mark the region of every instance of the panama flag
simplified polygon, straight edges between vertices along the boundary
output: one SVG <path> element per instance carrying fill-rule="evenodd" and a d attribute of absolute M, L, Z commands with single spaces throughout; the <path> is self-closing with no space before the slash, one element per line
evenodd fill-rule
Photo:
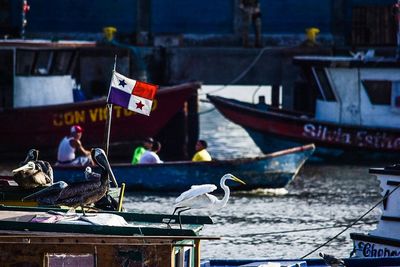
<path fill-rule="evenodd" d="M 107 102 L 118 105 L 135 112 L 143 114 L 149 116 L 151 111 L 152 106 L 152 102 L 159 86 L 131 79 L 130 79 L 114 71 L 107 100 Z"/>

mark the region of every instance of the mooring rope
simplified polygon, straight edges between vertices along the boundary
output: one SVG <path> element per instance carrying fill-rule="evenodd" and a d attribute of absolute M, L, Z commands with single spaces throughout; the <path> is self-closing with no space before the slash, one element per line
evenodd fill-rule
<path fill-rule="evenodd" d="M 342 224 L 340 225 L 336 225 L 321 227 L 311 228 L 299 229 L 282 231 L 278 231 L 262 233 L 255 233 L 251 234 L 241 235 L 241 237 L 251 236 L 260 235 L 268 235 L 285 234 L 289 233 L 300 232 L 315 231 L 328 229 L 335 228 L 341 228 L 347 226 Z M 362 223 L 358 223 L 355 225 L 365 225 L 366 223 L 364 222 Z M 369 224 L 375 224 L 378 222 L 376 221 L 372 222 Z"/>
<path fill-rule="evenodd" d="M 335 239 L 350 228 L 360 221 L 374 209 L 380 204 L 384 201 L 396 190 L 400 187 L 400 184 L 387 194 L 374 205 L 366 212 L 361 216 L 351 223 L 347 225 L 344 229 L 321 245 L 320 245 L 316 248 L 310 252 L 301 257 L 300 259 L 302 259 L 310 255 L 326 245 Z"/>
<path fill-rule="evenodd" d="M 212 94 L 220 91 L 226 88 L 227 86 L 232 85 L 236 83 L 244 77 L 255 65 L 259 60 L 264 52 L 269 48 L 267 47 L 263 47 L 259 52 L 257 55 L 249 65 L 237 76 L 228 83 L 219 88 L 216 89 L 207 93 L 208 94 Z M 206 93 L 202 93 L 198 95 L 202 95 Z"/>

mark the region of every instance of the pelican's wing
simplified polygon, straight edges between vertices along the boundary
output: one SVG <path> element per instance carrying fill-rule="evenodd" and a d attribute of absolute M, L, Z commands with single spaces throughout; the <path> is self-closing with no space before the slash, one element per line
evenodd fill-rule
<path fill-rule="evenodd" d="M 204 184 L 202 185 L 194 185 L 188 190 L 184 192 L 176 199 L 175 203 L 178 203 L 184 200 L 186 200 L 201 195 L 212 192 L 218 188 L 213 184 Z"/>
<path fill-rule="evenodd" d="M 62 181 L 60 181 L 58 182 L 53 184 L 53 185 L 41 190 L 34 193 L 23 198 L 22 200 L 30 200 L 39 198 L 44 197 L 50 195 L 55 195 L 62 191 L 62 190 L 68 186 L 68 184 Z"/>

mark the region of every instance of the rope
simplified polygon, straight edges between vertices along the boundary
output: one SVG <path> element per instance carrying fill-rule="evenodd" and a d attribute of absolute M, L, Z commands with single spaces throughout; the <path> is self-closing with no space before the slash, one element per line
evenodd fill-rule
<path fill-rule="evenodd" d="M 348 225 L 335 225 L 331 226 L 321 227 L 314 228 L 298 229 L 294 230 L 278 231 L 273 232 L 261 233 L 257 233 L 245 235 L 242 235 L 242 237 L 260 235 L 269 235 L 284 234 L 288 233 L 301 232 L 312 231 L 329 229 L 334 228 L 341 228 Z M 365 225 L 366 223 L 364 222 L 362 223 L 358 223 L 355 225 Z M 376 221 L 372 222 L 369 224 L 375 224 L 378 222 Z"/>
<path fill-rule="evenodd" d="M 262 48 L 254 59 L 247 68 L 235 78 L 228 83 L 224 85 L 221 87 L 209 92 L 206 94 L 212 94 L 220 91 L 224 89 L 229 85 L 235 84 L 236 83 L 240 80 L 251 70 L 261 57 L 264 52 L 269 48 L 267 47 L 263 47 L 265 48 Z M 203 93 L 201 94 L 198 95 L 203 95 L 207 93 Z"/>
<path fill-rule="evenodd" d="M 387 194 L 373 206 L 365 213 L 353 222 L 347 225 L 346 228 L 341 231 L 333 237 L 327 240 L 327 241 L 310 252 L 301 257 L 300 259 L 302 259 L 308 256 L 326 245 L 335 239 L 340 235 L 356 224 L 358 222 L 361 220 L 374 209 L 386 199 L 396 190 L 400 187 L 400 184 L 393 189 L 393 190 Z"/>
<path fill-rule="evenodd" d="M 217 108 L 211 108 L 209 109 L 198 113 L 199 115 L 203 115 L 213 111 Z"/>

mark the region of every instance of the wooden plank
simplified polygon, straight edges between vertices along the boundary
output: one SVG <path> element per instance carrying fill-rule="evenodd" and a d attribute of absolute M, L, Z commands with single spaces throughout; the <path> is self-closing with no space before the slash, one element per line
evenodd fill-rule
<path fill-rule="evenodd" d="M 62 224 L 59 223 L 55 224 L 38 223 L 6 221 L 0 221 L 0 229 L 5 230 L 30 231 L 53 232 L 78 233 L 91 234 L 98 234 L 121 235 L 142 235 L 147 236 L 151 235 L 170 236 L 197 236 L 196 232 L 190 229 L 175 229 L 167 228 L 145 227 L 104 226 L 102 225 L 84 225 Z"/>
<path fill-rule="evenodd" d="M 169 214 L 151 214 L 141 213 L 127 212 L 105 211 L 101 211 L 102 213 L 115 214 L 123 217 L 125 220 L 130 221 L 146 222 L 155 223 L 163 223 L 167 219 L 172 218 L 176 221 L 178 221 L 178 216 L 172 216 Z M 41 212 L 53 211 L 62 212 L 67 212 L 67 209 L 54 208 L 48 207 L 32 207 L 10 206 L 0 206 L 0 211 L 18 211 Z M 212 219 L 208 216 L 199 216 L 181 215 L 182 224 L 200 224 L 198 225 L 207 224 L 213 224 Z M 95 213 L 97 212 L 89 211 L 86 213 Z M 75 212 L 79 213 L 82 212 L 78 210 Z"/>
<path fill-rule="evenodd" d="M 72 235 L 68 233 L 62 233 L 38 232 L 10 231 L 0 230 L 0 243 L 10 242 L 25 243 L 23 242 L 36 243 L 47 243 L 51 242 L 56 243 L 79 243 L 81 244 L 85 242 L 106 244 L 111 243 L 125 244 L 125 243 L 129 244 L 132 242 L 140 242 L 141 244 L 155 242 L 164 242 L 163 240 L 174 242 L 185 240 L 220 240 L 221 238 L 217 236 L 136 236 L 122 236 L 100 235 L 90 235 L 86 234 L 76 235 Z"/>

